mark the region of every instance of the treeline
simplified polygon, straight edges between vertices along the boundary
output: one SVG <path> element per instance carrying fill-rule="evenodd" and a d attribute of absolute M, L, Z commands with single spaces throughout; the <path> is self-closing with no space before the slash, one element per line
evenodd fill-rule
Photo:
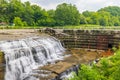
<path fill-rule="evenodd" d="M 40 6 L 36 5 L 31 5 L 30 2 L 25 2 L 23 3 L 19 0 L 0 0 L 0 23 L 4 22 L 8 24 L 13 24 L 13 23 L 17 26 L 59 26 L 72 25 L 89 24 L 105 26 L 120 26 L 120 7 L 115 6 L 111 6 L 103 8 L 95 12 L 87 11 L 85 11 L 81 13 L 78 11 L 75 5 L 64 3 L 57 6 L 56 10 L 46 10 L 41 8 Z"/>

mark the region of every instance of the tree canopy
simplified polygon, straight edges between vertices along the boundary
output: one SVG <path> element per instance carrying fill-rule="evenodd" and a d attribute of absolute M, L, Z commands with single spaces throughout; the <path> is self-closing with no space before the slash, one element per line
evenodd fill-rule
<path fill-rule="evenodd" d="M 120 16 L 120 7 L 116 6 L 107 6 L 109 7 L 102 8 L 99 10 L 97 11 L 104 11 L 108 12 L 113 16 Z"/>
<path fill-rule="evenodd" d="M 105 26 L 120 26 L 120 7 L 116 6 L 109 6 L 101 9 L 95 12 L 87 11 L 85 11 L 81 13 L 78 11 L 76 6 L 71 4 L 64 3 L 60 4 L 56 7 L 56 10 L 48 10 L 48 11 L 44 9 L 37 5 L 30 5 L 32 4 L 28 1 L 23 3 L 21 0 L 0 0 L 0 22 L 4 22 L 9 24 L 14 23 L 14 25 L 16 21 L 15 20 L 14 22 L 15 18 L 20 18 L 16 20 L 19 20 L 18 23 L 21 19 L 21 21 L 23 25 L 18 25 L 21 26 L 57 26 L 74 25 L 89 24 Z"/>
<path fill-rule="evenodd" d="M 75 6 L 75 5 L 63 3 L 63 4 L 58 5 L 56 10 L 55 13 L 55 18 L 57 25 L 78 25 L 80 21 L 80 17 L 79 12 Z"/>

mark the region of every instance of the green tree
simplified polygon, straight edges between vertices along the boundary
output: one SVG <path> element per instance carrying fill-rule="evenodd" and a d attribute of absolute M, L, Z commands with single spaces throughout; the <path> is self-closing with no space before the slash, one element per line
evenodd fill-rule
<path fill-rule="evenodd" d="M 46 11 L 46 10 L 41 8 L 40 6 L 35 5 L 31 5 L 29 1 L 22 3 L 21 0 L 0 0 L 0 22 L 5 22 L 9 24 L 10 22 L 10 24 L 14 22 L 14 18 L 17 17 L 19 17 L 25 25 L 32 26 L 53 26 L 62 25 L 60 26 L 67 25 L 71 25 L 88 24 L 92 24 L 106 26 L 120 26 L 120 7 L 116 6 L 110 6 L 103 8 L 102 8 L 96 12 L 86 11 L 85 11 L 81 14 L 80 14 L 75 5 L 69 4 L 64 3 L 57 6 L 56 10 L 50 10 Z"/>
<path fill-rule="evenodd" d="M 55 20 L 55 11 L 53 10 L 48 10 L 47 13 L 49 14 L 50 24 L 49 22 L 48 26 L 55 26 L 56 21 Z"/>
<path fill-rule="evenodd" d="M 14 17 L 21 17 L 22 19 L 22 14 L 24 11 L 24 7 L 21 1 L 19 0 L 10 0 L 8 4 L 8 6 L 6 10 L 6 15 L 8 15 L 9 23 L 13 23 Z"/>
<path fill-rule="evenodd" d="M 16 17 L 15 16 L 14 21 L 15 26 L 23 26 L 24 25 L 20 17 Z"/>
<path fill-rule="evenodd" d="M 86 17 L 91 17 L 94 13 L 95 12 L 88 11 L 84 11 L 82 14 Z"/>
<path fill-rule="evenodd" d="M 109 12 L 112 16 L 120 16 L 120 7 L 116 6 L 107 6 L 109 7 L 102 8 L 99 10 L 98 11 L 98 12 L 103 11 Z"/>
<path fill-rule="evenodd" d="M 31 7 L 34 12 L 33 15 L 35 25 L 38 25 L 38 20 L 42 18 L 43 15 L 41 7 L 40 7 L 36 5 L 32 5 Z"/>
<path fill-rule="evenodd" d="M 108 19 L 105 17 L 101 17 L 99 20 L 99 24 L 102 26 L 107 26 L 108 24 Z"/>
<path fill-rule="evenodd" d="M 112 22 L 114 26 L 119 26 L 120 24 L 119 18 L 114 16 L 112 17 L 111 18 Z"/>
<path fill-rule="evenodd" d="M 111 20 L 111 16 L 109 12 L 103 11 L 99 12 L 98 11 L 99 19 L 99 24 L 103 26 L 109 26 L 110 24 L 109 20 L 110 21 Z M 113 25 L 112 22 L 111 25 Z"/>
<path fill-rule="evenodd" d="M 84 15 L 88 24 L 92 24 L 99 25 L 99 17 L 100 17 L 98 13 L 96 12 L 84 11 L 82 14 Z"/>
<path fill-rule="evenodd" d="M 55 12 L 55 16 L 56 24 L 59 25 L 78 25 L 80 21 L 80 17 L 79 12 L 76 7 L 75 5 L 63 3 L 63 4 L 58 5 L 56 11 Z"/>
<path fill-rule="evenodd" d="M 87 21 L 85 17 L 81 14 L 80 17 L 80 24 L 87 24 Z"/>
<path fill-rule="evenodd" d="M 9 19 L 7 13 L 8 4 L 6 0 L 0 0 L 0 22 L 7 22 L 8 24 L 9 20 L 7 19 Z"/>
<path fill-rule="evenodd" d="M 98 71 L 94 69 L 90 66 L 86 65 L 81 65 L 81 68 L 80 68 L 78 76 L 75 75 L 75 77 L 70 79 L 71 80 L 103 80 L 103 76 L 100 75 Z"/>
<path fill-rule="evenodd" d="M 22 15 L 22 20 L 28 22 L 26 23 L 30 26 L 34 26 L 35 24 L 34 17 L 33 13 L 34 15 L 34 11 L 31 6 L 30 1 L 29 3 L 28 1 L 24 3 L 24 13 Z"/>
<path fill-rule="evenodd" d="M 91 14 L 92 24 L 99 25 L 99 14 L 96 12 L 95 12 Z"/>

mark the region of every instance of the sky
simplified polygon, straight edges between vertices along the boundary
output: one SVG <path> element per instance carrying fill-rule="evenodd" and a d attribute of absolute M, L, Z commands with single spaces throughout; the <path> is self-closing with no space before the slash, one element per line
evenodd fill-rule
<path fill-rule="evenodd" d="M 76 5 L 76 6 L 79 11 L 80 12 L 87 11 L 85 10 L 92 11 L 96 11 L 100 9 L 101 8 L 103 8 L 107 6 L 120 6 L 120 0 L 22 0 L 20 1 L 24 2 L 28 1 L 32 3 L 30 4 L 36 4 L 47 10 L 52 9 L 56 9 L 56 6 L 62 3 L 70 3 Z"/>

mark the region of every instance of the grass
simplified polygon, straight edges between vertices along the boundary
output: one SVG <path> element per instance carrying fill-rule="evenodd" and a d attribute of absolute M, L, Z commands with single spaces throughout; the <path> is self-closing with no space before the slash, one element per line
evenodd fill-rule
<path fill-rule="evenodd" d="M 86 24 L 88 25 L 83 25 L 73 26 L 69 25 L 60 27 L 54 27 L 56 28 L 60 29 L 58 28 L 67 29 L 87 29 L 91 30 L 96 29 L 103 29 L 116 30 L 120 30 L 120 26 L 106 26 L 94 25 L 90 25 Z"/>
<path fill-rule="evenodd" d="M 0 26 L 0 29 L 41 29 L 46 27 L 40 26 L 22 26 L 24 27 L 20 26 Z"/>
<path fill-rule="evenodd" d="M 71 26 L 72 25 L 63 26 L 59 26 L 51 27 L 49 28 L 60 29 L 87 29 L 91 30 L 96 29 L 103 29 L 116 30 L 120 30 L 120 26 L 107 26 L 93 25 L 87 24 L 85 25 Z M 0 26 L 0 29 L 38 29 L 47 28 L 44 26 L 22 26 L 24 27 L 18 26 Z"/>

